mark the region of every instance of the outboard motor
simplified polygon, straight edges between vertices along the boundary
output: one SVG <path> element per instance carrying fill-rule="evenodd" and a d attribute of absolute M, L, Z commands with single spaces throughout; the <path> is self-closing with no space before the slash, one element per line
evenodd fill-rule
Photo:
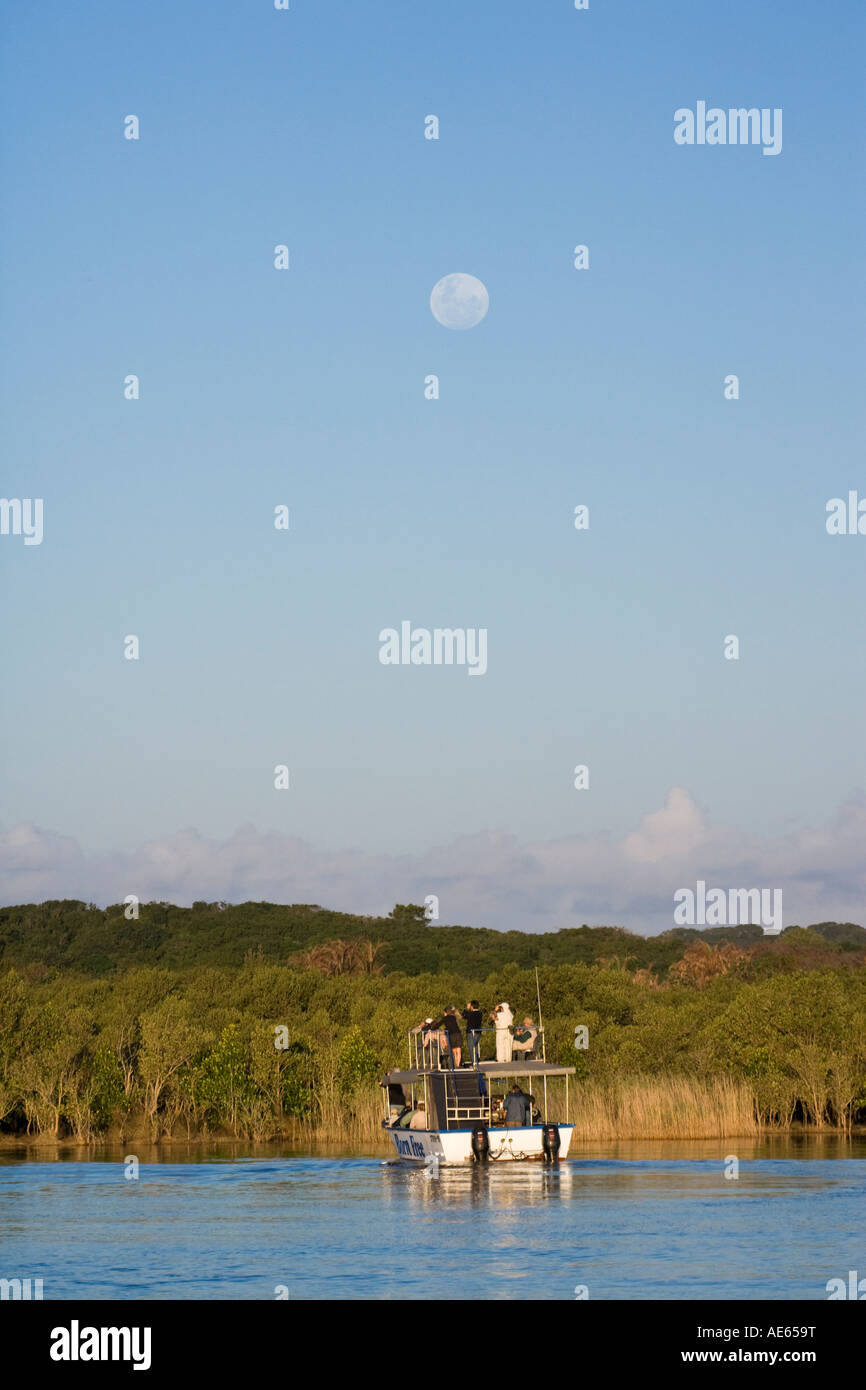
<path fill-rule="evenodd" d="M 489 1160 L 490 1150 L 489 1134 L 486 1126 L 482 1124 L 473 1127 L 471 1138 L 471 1148 L 474 1160 L 478 1163 L 485 1163 Z"/>
<path fill-rule="evenodd" d="M 546 1123 L 542 1130 L 542 1141 L 543 1161 L 548 1164 L 558 1161 L 561 1142 L 558 1126 L 552 1123 Z"/>

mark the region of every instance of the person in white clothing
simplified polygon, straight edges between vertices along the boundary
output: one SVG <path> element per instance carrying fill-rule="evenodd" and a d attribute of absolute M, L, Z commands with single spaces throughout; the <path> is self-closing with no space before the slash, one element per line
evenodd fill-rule
<path fill-rule="evenodd" d="M 502 1002 L 496 1006 L 491 1016 L 496 1032 L 496 1061 L 501 1062 L 510 1062 L 512 1058 L 512 1046 L 513 1040 L 511 1030 L 513 1015 L 508 1002 Z"/>

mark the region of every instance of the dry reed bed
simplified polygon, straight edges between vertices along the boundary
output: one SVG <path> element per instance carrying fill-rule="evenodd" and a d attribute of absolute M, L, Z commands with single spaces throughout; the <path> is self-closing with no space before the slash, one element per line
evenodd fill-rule
<path fill-rule="evenodd" d="M 727 1078 L 637 1077 L 604 1082 L 571 1083 L 569 1089 L 569 1119 L 576 1125 L 576 1137 L 585 1140 L 636 1139 L 703 1139 L 753 1135 L 761 1131 L 752 1090 L 745 1084 Z M 331 1104 L 322 1105 L 314 1125 L 297 1124 L 296 1134 L 322 1140 L 370 1143 L 379 1140 L 391 1146 L 381 1129 L 381 1099 L 377 1096 L 356 1098 L 349 1113 L 334 1098 Z M 552 1119 L 566 1119 L 564 1089 L 560 1081 L 548 1082 L 548 1111 Z M 535 1099 L 542 1099 L 540 1085 Z"/>
<path fill-rule="evenodd" d="M 609 1083 L 590 1083 L 574 1088 L 572 1110 L 577 1136 L 587 1140 L 628 1139 L 696 1139 L 730 1137 L 756 1134 L 761 1127 L 757 1119 L 754 1094 L 746 1084 L 725 1078 L 702 1079 L 682 1077 L 644 1078 L 622 1078 Z"/>

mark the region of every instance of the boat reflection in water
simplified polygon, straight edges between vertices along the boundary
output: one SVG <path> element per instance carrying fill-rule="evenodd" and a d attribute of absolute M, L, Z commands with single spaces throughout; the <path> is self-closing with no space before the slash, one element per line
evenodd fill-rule
<path fill-rule="evenodd" d="M 526 1163 L 500 1163 L 442 1164 L 437 1168 L 416 1166 L 409 1172 L 405 1162 L 393 1158 L 382 1165 L 394 1181 L 383 1183 L 384 1201 L 427 1207 L 454 1205 L 462 1209 L 467 1207 L 497 1209 L 512 1207 L 522 1209 L 570 1194 L 574 1176 L 574 1168 L 570 1162 L 552 1164 Z"/>

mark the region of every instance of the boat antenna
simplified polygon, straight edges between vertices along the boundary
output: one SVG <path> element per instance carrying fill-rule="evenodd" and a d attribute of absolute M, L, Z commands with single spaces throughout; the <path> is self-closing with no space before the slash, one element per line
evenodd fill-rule
<path fill-rule="evenodd" d="M 538 968 L 536 965 L 535 970 L 537 993 L 537 997 L 539 1024 L 539 1031 L 541 1035 L 542 1043 L 542 1058 L 546 1062 L 546 1046 L 543 1028 L 541 1007 L 540 988 L 538 972 Z"/>

